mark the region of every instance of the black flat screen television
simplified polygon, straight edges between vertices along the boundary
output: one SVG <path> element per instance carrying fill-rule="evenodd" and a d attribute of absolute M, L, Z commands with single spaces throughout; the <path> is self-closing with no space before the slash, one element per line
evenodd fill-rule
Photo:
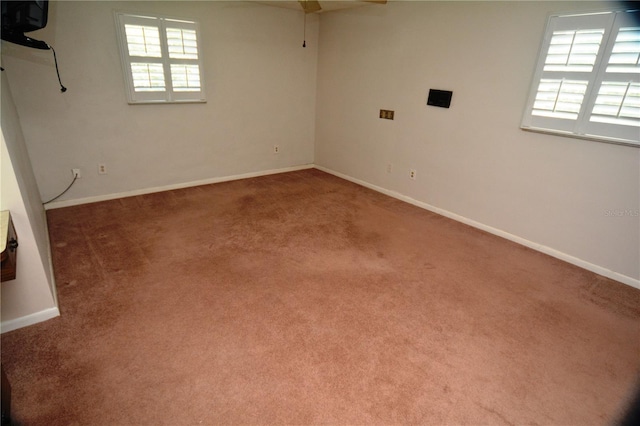
<path fill-rule="evenodd" d="M 48 49 L 46 43 L 32 39 L 24 35 L 24 33 L 34 31 L 46 27 L 48 16 L 48 0 L 27 0 L 23 1 L 1 1 L 1 39 L 31 47 L 43 49 Z"/>

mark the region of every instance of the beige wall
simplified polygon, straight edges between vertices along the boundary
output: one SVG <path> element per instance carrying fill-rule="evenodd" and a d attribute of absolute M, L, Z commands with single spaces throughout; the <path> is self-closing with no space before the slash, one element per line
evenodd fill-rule
<path fill-rule="evenodd" d="M 1 288 L 1 331 L 5 332 L 51 318 L 59 314 L 56 303 L 55 288 L 51 265 L 48 239 L 44 209 L 40 200 L 29 157 L 27 153 L 20 123 L 5 76 L 3 71 L 1 94 L 2 99 L 1 114 L 1 129 L 2 149 L 0 155 L 0 209 L 10 211 L 19 242 L 16 271 L 16 279 L 3 282 Z"/>
<path fill-rule="evenodd" d="M 603 6 L 594 2 L 391 2 L 380 8 L 360 8 L 321 17 L 315 157 L 315 164 L 408 199 L 635 286 L 640 286 L 640 222 L 639 218 L 640 152 L 638 148 L 525 132 L 519 126 L 548 13 L 561 11 L 592 10 Z M 429 88 L 454 91 L 450 110 L 425 105 Z M 378 119 L 379 108 L 395 110 L 395 121 Z M 409 169 L 417 170 L 417 180 L 409 180 Z M 388 163 L 394 164 L 392 173 L 386 173 Z"/>
<path fill-rule="evenodd" d="M 615 214 L 640 209 L 640 149 L 525 132 L 518 128 L 546 19 L 549 12 L 598 8 L 594 2 L 396 2 L 307 17 L 307 49 L 302 49 L 302 12 L 242 2 L 51 2 L 48 28 L 30 35 L 48 42 L 57 49 L 63 81 L 70 91 L 60 94 L 51 54 L 2 42 L 2 62 L 16 105 L 34 174 L 21 202 L 37 217 L 33 204 L 58 194 L 71 180 L 70 168 L 82 168 L 83 176 L 61 200 L 65 202 L 290 167 L 313 163 L 349 178 L 515 240 L 638 287 L 640 280 L 640 222 L 636 216 Z M 200 105 L 127 105 L 112 10 L 148 12 L 199 18 L 202 30 L 208 103 Z M 14 285 L 2 284 L 2 320 L 57 310 L 51 293 L 45 254 L 40 237 L 46 227 L 42 219 L 31 219 L 35 252 L 40 259 L 43 285 L 39 287 L 38 306 L 24 307 L 22 296 L 8 297 Z M 448 110 L 425 106 L 428 88 L 454 90 L 452 107 Z M 396 110 L 395 121 L 377 119 L 380 108 Z M 97 175 L 97 163 L 107 163 L 108 175 Z M 417 169 L 417 180 L 408 179 L 408 169 Z M 272 146 L 279 143 L 282 153 L 273 156 Z M 15 170 L 15 189 L 24 174 Z M 6 136 L 3 90 L 3 132 Z"/>
<path fill-rule="evenodd" d="M 107 195 L 309 164 L 313 159 L 318 18 L 310 15 L 307 22 L 307 48 L 303 50 L 303 13 L 297 11 L 244 2 L 179 1 L 169 2 L 62 1 L 50 3 L 49 22 L 45 29 L 30 33 L 33 38 L 45 40 L 56 48 L 62 80 L 68 91 L 60 94 L 51 51 L 40 51 L 2 42 L 3 61 L 20 115 L 42 198 L 48 199 L 58 194 L 72 179 L 71 168 L 81 168 L 82 177 L 60 201 Z M 207 103 L 179 105 L 127 105 L 114 16 L 114 10 L 129 12 L 146 12 L 197 19 L 201 30 Z M 98 162 L 107 164 L 108 175 L 97 175 Z M 280 154 L 273 155 L 274 144 L 279 144 Z"/>

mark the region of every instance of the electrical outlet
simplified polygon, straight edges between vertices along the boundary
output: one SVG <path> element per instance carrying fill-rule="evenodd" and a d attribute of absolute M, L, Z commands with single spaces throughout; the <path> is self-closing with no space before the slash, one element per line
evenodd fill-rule
<path fill-rule="evenodd" d="M 415 180 L 416 178 L 416 170 L 412 169 L 411 169 L 409 173 L 409 175 L 410 179 Z"/>
<path fill-rule="evenodd" d="M 385 110 L 381 109 L 380 111 L 379 118 L 385 119 L 394 120 L 394 111 L 392 110 Z"/>
<path fill-rule="evenodd" d="M 274 154 L 278 154 L 280 152 L 279 145 L 274 145 L 273 148 L 273 152 Z"/>
<path fill-rule="evenodd" d="M 103 175 L 107 174 L 107 169 L 106 164 L 102 163 L 99 163 L 98 166 L 98 174 Z"/>
<path fill-rule="evenodd" d="M 390 163 L 387 164 L 386 172 L 388 173 L 392 173 L 392 164 Z"/>
<path fill-rule="evenodd" d="M 72 174 L 74 177 L 75 178 L 81 178 L 81 170 L 79 169 L 72 169 Z"/>

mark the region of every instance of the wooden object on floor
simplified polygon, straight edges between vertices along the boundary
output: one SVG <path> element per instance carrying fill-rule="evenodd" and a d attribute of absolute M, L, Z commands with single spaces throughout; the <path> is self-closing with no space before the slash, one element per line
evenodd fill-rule
<path fill-rule="evenodd" d="M 11 424 L 10 415 L 11 417 L 11 388 L 3 368 L 0 364 L 1 386 L 1 422 L 2 426 L 9 425 Z"/>
<path fill-rule="evenodd" d="M 17 237 L 11 218 L 10 211 L 0 211 L 0 231 L 1 265 L 1 282 L 12 280 L 16 278 L 17 247 L 18 247 Z"/>

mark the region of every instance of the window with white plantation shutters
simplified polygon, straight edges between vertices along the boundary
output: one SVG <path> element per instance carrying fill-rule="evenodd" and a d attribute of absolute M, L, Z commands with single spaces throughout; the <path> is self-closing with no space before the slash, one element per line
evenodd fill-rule
<path fill-rule="evenodd" d="M 155 16 L 148 16 L 116 13 L 120 46 L 129 103 L 180 102 L 205 102 L 202 78 L 202 60 L 198 40 L 198 24 L 192 21 Z"/>
<path fill-rule="evenodd" d="M 640 146 L 640 11 L 609 11 L 605 12 L 576 15 L 555 15 L 550 17 L 522 123 L 523 129 Z"/>

